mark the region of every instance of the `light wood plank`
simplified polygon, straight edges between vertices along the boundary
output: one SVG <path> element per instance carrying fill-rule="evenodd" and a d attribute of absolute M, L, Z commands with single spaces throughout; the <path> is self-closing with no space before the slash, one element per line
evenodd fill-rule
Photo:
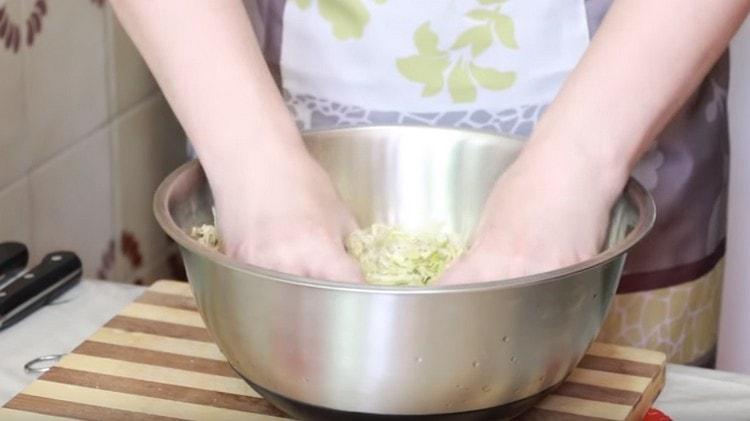
<path fill-rule="evenodd" d="M 587 353 L 589 355 L 612 358 L 622 360 L 633 361 L 650 364 L 659 365 L 665 364 L 666 360 L 666 354 L 657 351 L 619 346 L 611 344 L 601 343 L 596 342 L 592 344 Z"/>
<path fill-rule="evenodd" d="M 665 368 L 663 367 L 659 374 L 654 378 L 652 382 L 643 393 L 639 402 L 634 407 L 626 421 L 642 421 L 644 416 L 658 397 L 665 384 Z"/>
<path fill-rule="evenodd" d="M 101 406 L 105 404 L 109 408 L 160 416 L 171 417 L 188 420 L 237 420 L 260 421 L 280 420 L 281 418 L 227 409 L 150 397 L 133 395 L 46 381 L 38 380 L 24 390 L 23 394 L 89 405 Z"/>
<path fill-rule="evenodd" d="M 644 392 L 651 382 L 650 378 L 614 373 L 585 369 L 575 368 L 565 381 L 570 382 L 630 391 L 640 393 Z"/>
<path fill-rule="evenodd" d="M 131 303 L 117 315 L 149 320 L 158 321 L 188 326 L 195 327 L 206 328 L 198 312 L 140 303 Z"/>
<path fill-rule="evenodd" d="M 164 280 L 160 280 L 151 285 L 148 289 L 150 291 L 183 296 L 186 297 L 193 297 L 192 290 L 189 283 L 185 282 L 174 281 Z"/>
<path fill-rule="evenodd" d="M 44 414 L 34 413 L 6 408 L 0 408 L 0 419 L 6 421 L 76 421 L 70 418 L 54 416 Z"/>
<path fill-rule="evenodd" d="M 111 359 L 78 354 L 68 354 L 58 362 L 57 366 L 70 369 L 135 379 L 205 390 L 214 391 L 258 398 L 261 397 L 240 378 L 234 378 L 170 368 Z"/>
<path fill-rule="evenodd" d="M 88 339 L 91 341 L 130 347 L 148 350 L 171 353 L 193 357 L 197 357 L 221 361 L 227 360 L 215 344 L 211 343 L 183 339 L 173 338 L 137 332 L 130 332 L 123 330 L 103 327 Z"/>

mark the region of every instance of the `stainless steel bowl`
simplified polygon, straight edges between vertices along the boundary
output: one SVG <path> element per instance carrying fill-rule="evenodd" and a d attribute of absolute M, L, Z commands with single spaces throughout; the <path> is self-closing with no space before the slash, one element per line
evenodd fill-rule
<path fill-rule="evenodd" d="M 229 363 L 258 390 L 290 411 L 288 403 L 326 410 L 389 415 L 418 415 L 460 413 L 498 407 L 520 401 L 528 403 L 559 383 L 575 365 L 597 334 L 616 290 L 627 251 L 647 233 L 654 221 L 654 204 L 646 190 L 632 180 L 614 210 L 605 250 L 592 259 L 570 267 L 516 279 L 451 287 L 401 287 L 357 286 L 298 277 L 244 264 L 200 246 L 186 234 L 193 226 L 212 221 L 212 195 L 199 163 L 191 162 L 174 171 L 157 190 L 154 206 L 156 216 L 163 229 L 179 244 L 202 317 Z M 304 136 L 311 153 L 331 175 L 339 192 L 363 227 L 378 221 L 418 230 L 441 224 L 469 237 L 493 182 L 518 155 L 522 141 L 473 131 L 401 126 L 358 128 L 311 132 Z"/>

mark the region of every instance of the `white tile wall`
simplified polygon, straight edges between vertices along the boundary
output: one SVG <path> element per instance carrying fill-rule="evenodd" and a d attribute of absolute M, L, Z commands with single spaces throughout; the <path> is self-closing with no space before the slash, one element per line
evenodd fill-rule
<path fill-rule="evenodd" d="M 30 184 L 32 224 L 32 254 L 38 260 L 43 254 L 58 249 L 66 249 L 76 251 L 83 261 L 85 273 L 90 276 L 96 274 L 102 263 L 102 259 L 108 248 L 110 240 L 114 238 L 114 227 L 112 223 L 112 194 L 109 129 L 105 128 L 97 131 L 62 154 L 45 163 L 30 175 Z"/>
<path fill-rule="evenodd" d="M 172 244 L 159 252 L 156 258 L 149 262 L 140 269 L 134 272 L 128 277 L 128 281 L 139 284 L 146 284 L 158 279 L 173 279 L 176 275 L 173 264 L 181 264 L 181 260 L 179 260 L 179 252 L 176 244 Z M 178 259 L 176 262 L 171 261 L 176 258 Z M 183 273 L 178 276 L 184 276 Z"/>
<path fill-rule="evenodd" d="M 24 71 L 27 108 L 28 140 L 30 144 L 32 164 L 37 166 L 103 125 L 108 118 L 107 105 L 107 71 L 105 55 L 105 10 L 90 0 L 47 0 L 47 9 L 41 33 L 37 35 L 33 47 L 26 49 L 26 63 Z M 28 14 L 34 4 L 34 0 L 24 0 L 23 4 Z"/>
<path fill-rule="evenodd" d="M 108 64 L 111 70 L 110 89 L 110 109 L 113 116 L 120 115 L 141 101 L 158 91 L 158 86 L 137 50 L 124 30 L 117 20 L 111 8 L 107 8 L 107 36 L 109 45 L 108 52 Z"/>
<path fill-rule="evenodd" d="M 124 232 L 133 234 L 138 243 L 138 251 L 145 263 L 158 258 L 168 244 L 167 237 L 154 219 L 151 208 L 154 193 L 160 182 L 175 168 L 186 160 L 184 136 L 166 101 L 159 95 L 140 104 L 126 114 L 116 120 L 113 125 L 113 153 L 115 165 L 114 185 L 116 216 L 117 226 Z M 118 259 L 116 274 L 118 278 L 129 279 L 131 274 L 141 267 L 136 267 L 127 259 Z"/>
<path fill-rule="evenodd" d="M 92 0 L 0 0 L 22 33 L 17 53 L 0 44 L 0 241 L 19 240 L 29 244 L 34 260 L 56 249 L 69 249 L 79 253 L 84 263 L 84 275 L 132 281 L 138 278 L 147 283 L 171 273 L 169 257 L 175 252 L 151 215 L 151 198 L 156 187 L 169 171 L 183 161 L 185 156 L 183 134 L 140 56 L 116 20 L 108 4 Z M 29 44 L 26 23 L 32 11 L 36 11 L 42 25 Z M 123 232 L 131 235 L 130 247 L 122 247 Z"/>
<path fill-rule="evenodd" d="M 9 184 L 27 171 L 29 164 L 29 151 L 28 144 L 24 138 L 24 121 L 25 99 L 23 92 L 23 61 L 21 55 L 0 47 L 0 188 Z M 20 0 L 12 0 L 5 4 L 6 12 L 12 19 L 17 20 L 22 16 Z M 0 8 L 3 4 L 0 0 Z"/>
<path fill-rule="evenodd" d="M 31 240 L 31 205 L 27 178 L 23 177 L 0 191 L 0 242 L 7 241 L 20 241 L 30 246 Z"/>

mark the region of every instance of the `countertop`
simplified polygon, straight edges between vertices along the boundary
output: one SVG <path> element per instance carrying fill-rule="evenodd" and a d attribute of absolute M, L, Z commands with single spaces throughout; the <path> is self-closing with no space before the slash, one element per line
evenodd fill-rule
<path fill-rule="evenodd" d="M 4 355 L 0 363 L 0 405 L 4 404 L 36 378 L 24 372 L 23 367 L 26 362 L 43 355 L 65 353 L 73 349 L 140 294 L 144 287 L 94 280 L 85 280 L 58 300 L 59 304 L 45 307 L 21 322 L 0 333 L 0 354 Z M 750 420 L 750 376 L 670 364 L 667 368 L 666 385 L 655 406 L 677 420 Z"/>

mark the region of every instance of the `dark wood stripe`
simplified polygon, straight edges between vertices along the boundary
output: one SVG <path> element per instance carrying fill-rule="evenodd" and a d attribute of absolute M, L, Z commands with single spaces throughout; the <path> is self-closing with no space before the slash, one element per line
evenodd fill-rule
<path fill-rule="evenodd" d="M 521 421 L 548 421 L 552 420 L 557 421 L 606 421 L 605 419 L 596 417 L 591 417 L 567 413 L 536 408 L 531 409 L 514 420 Z"/>
<path fill-rule="evenodd" d="M 619 294 L 630 293 L 658 289 L 673 286 L 692 281 L 710 272 L 724 255 L 725 251 L 726 242 L 724 239 L 715 250 L 709 255 L 699 261 L 670 268 L 661 270 L 647 272 L 626 274 L 622 276 L 617 292 Z"/>
<path fill-rule="evenodd" d="M 655 377 L 662 370 L 661 366 L 639 362 L 589 355 L 585 355 L 577 367 L 582 368 L 629 375 L 651 378 Z"/>
<path fill-rule="evenodd" d="M 286 415 L 266 401 L 262 399 L 214 391 L 210 391 L 121 377 L 55 367 L 42 376 L 43 380 L 91 388 L 170 400 L 234 410 L 280 417 L 286 417 Z"/>
<path fill-rule="evenodd" d="M 147 414 L 122 410 L 108 408 L 53 399 L 21 394 L 6 404 L 7 408 L 34 413 L 92 421 L 113 420 L 156 421 L 179 421 L 182 419 Z"/>
<path fill-rule="evenodd" d="M 636 392 L 611 388 L 602 387 L 569 382 L 564 382 L 555 392 L 556 395 L 578 398 L 594 401 L 633 406 L 639 401 L 641 394 Z"/>
<path fill-rule="evenodd" d="M 239 377 L 227 362 L 163 352 L 147 350 L 136 348 L 89 341 L 86 341 L 76 348 L 73 353 L 144 364 L 179 369 L 189 371 L 235 378 Z"/>
<path fill-rule="evenodd" d="M 157 292 L 147 290 L 135 301 L 139 303 L 156 305 L 185 310 L 198 311 L 194 298 L 178 295 L 168 294 Z"/>
<path fill-rule="evenodd" d="M 124 316 L 116 316 L 105 325 L 105 327 L 119 329 L 131 332 L 137 332 L 182 339 L 186 339 L 204 342 L 213 342 L 208 331 L 204 328 L 193 327 L 157 321 L 136 318 Z"/>

